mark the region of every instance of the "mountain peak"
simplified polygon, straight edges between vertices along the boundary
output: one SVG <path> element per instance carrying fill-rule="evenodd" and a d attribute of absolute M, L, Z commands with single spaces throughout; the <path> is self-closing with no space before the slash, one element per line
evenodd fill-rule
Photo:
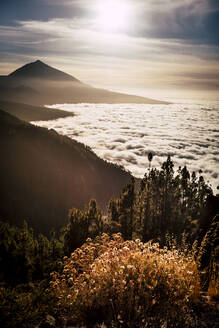
<path fill-rule="evenodd" d="M 38 60 L 37 60 L 33 63 L 38 64 L 36 63 L 40 64 L 38 63 L 43 64 L 45 65 L 42 61 Z"/>
<path fill-rule="evenodd" d="M 40 60 L 35 60 L 37 61 L 32 62 L 26 65 L 33 65 L 31 66 L 40 65 L 45 66 L 49 67 L 49 66 Z"/>
<path fill-rule="evenodd" d="M 40 60 L 36 60 L 35 62 L 32 62 L 25 65 L 19 68 L 10 74 L 9 75 L 10 77 L 24 79 L 40 79 L 58 81 L 69 81 L 76 82 L 80 83 L 80 81 L 70 75 L 52 67 L 46 64 Z"/>

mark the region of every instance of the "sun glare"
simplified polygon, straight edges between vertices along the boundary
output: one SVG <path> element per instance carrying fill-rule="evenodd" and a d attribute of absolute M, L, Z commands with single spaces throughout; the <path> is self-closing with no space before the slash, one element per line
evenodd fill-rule
<path fill-rule="evenodd" d="M 98 12 L 97 23 L 99 27 L 100 28 L 105 31 L 114 32 L 124 29 L 128 24 L 128 20 L 130 12 L 130 8 L 127 2 L 119 0 L 108 0 L 104 1 L 102 0 L 99 5 L 98 8 Z"/>

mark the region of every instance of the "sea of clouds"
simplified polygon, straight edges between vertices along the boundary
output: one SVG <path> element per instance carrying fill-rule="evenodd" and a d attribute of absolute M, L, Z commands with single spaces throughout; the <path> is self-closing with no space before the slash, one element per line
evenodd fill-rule
<path fill-rule="evenodd" d="M 119 104 L 110 105 L 106 104 L 58 104 L 49 107 L 53 108 L 57 108 L 72 112 L 76 115 L 75 116 L 49 121 L 32 122 L 35 124 L 51 129 L 55 129 L 58 133 L 66 135 L 91 147 L 93 151 L 102 158 L 108 161 L 119 164 L 132 172 L 135 177 L 142 177 L 148 168 L 148 153 L 151 152 L 155 155 L 152 162 L 152 167 L 159 167 L 166 158 L 170 154 L 175 165 L 175 168 L 186 165 L 189 170 L 197 172 L 201 169 L 205 178 L 212 186 L 215 192 L 219 181 L 219 103 L 194 103 L 183 103 L 164 105 Z"/>

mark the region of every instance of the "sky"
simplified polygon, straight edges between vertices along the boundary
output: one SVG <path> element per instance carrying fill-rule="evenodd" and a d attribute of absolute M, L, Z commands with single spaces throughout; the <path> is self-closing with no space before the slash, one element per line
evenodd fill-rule
<path fill-rule="evenodd" d="M 173 97 L 217 97 L 219 82 L 219 0 L 93 0 L 0 0 L 0 75 L 6 75 L 20 66 L 39 59 L 48 64 L 62 70 L 91 85 L 112 90 L 138 94 L 162 99 L 166 96 Z"/>

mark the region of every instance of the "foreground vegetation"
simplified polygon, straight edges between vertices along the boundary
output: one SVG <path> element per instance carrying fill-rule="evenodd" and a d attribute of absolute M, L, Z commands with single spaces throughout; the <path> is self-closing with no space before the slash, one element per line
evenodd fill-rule
<path fill-rule="evenodd" d="M 64 267 L 61 274 L 52 273 L 51 287 L 57 300 L 57 305 L 66 312 L 73 323 L 89 324 L 98 322 L 113 323 L 117 326 L 124 325 L 128 327 L 143 327 L 147 324 L 154 326 L 162 326 L 165 322 L 168 326 L 190 326 L 191 318 L 191 306 L 200 300 L 200 288 L 198 270 L 193 258 L 187 254 L 181 254 L 176 250 L 160 249 L 158 244 L 143 243 L 139 240 L 133 241 L 124 241 L 120 234 L 115 234 L 111 240 L 108 235 L 104 234 L 92 242 L 89 238 L 83 246 L 72 253 L 71 258 L 64 257 Z"/>
<path fill-rule="evenodd" d="M 73 208 L 69 213 L 69 222 L 57 236 L 53 230 L 49 236 L 37 235 L 25 222 L 22 229 L 2 222 L 0 226 L 0 327 L 23 327 L 44 326 L 49 314 L 59 328 L 68 325 L 83 325 L 92 326 L 97 323 L 104 323 L 109 327 L 200 327 L 199 315 L 205 305 L 202 296 L 203 292 L 215 298 L 219 296 L 218 257 L 219 216 L 215 216 L 218 212 L 218 197 L 214 196 L 210 187 L 204 180 L 200 171 L 198 176 L 194 173 L 190 174 L 185 166 L 174 173 L 173 163 L 169 156 L 160 169 L 149 169 L 137 189 L 134 179 L 125 187 L 118 199 L 112 199 L 109 204 L 107 217 L 103 215 L 95 200 L 91 200 L 88 207 L 83 210 Z"/>

